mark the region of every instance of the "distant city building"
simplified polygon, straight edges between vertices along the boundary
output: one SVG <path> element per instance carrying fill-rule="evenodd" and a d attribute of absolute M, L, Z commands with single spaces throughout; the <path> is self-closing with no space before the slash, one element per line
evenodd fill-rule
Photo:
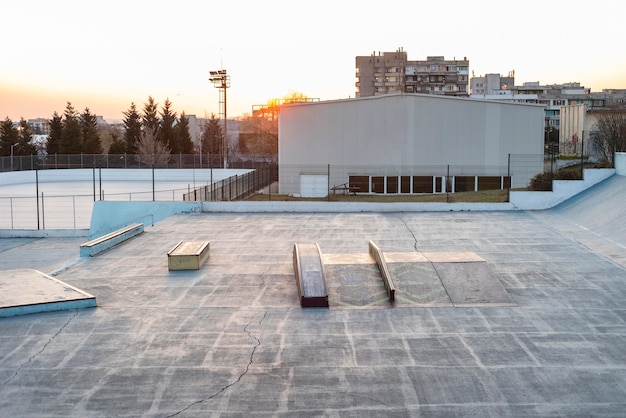
<path fill-rule="evenodd" d="M 49 119 L 45 118 L 37 118 L 35 119 L 28 119 L 27 124 L 33 133 L 37 135 L 49 135 Z"/>
<path fill-rule="evenodd" d="M 485 76 L 471 77 L 470 82 L 470 94 L 475 97 L 481 95 L 506 94 L 510 89 L 514 87 L 514 71 L 511 71 L 507 77 L 504 77 L 499 74 L 486 74 Z"/>
<path fill-rule="evenodd" d="M 407 57 L 407 53 L 401 48 L 394 52 L 374 52 L 369 56 L 356 56 L 356 97 L 364 97 L 375 96 L 393 93 L 416 93 L 455 96 L 468 96 L 469 61 L 465 57 L 461 60 L 447 60 L 442 56 L 430 56 L 425 60 L 410 61 Z"/>
<path fill-rule="evenodd" d="M 626 109 L 626 89 L 604 89 L 600 92 L 592 92 L 577 82 L 571 82 L 560 84 L 543 85 L 539 82 L 525 82 L 519 86 L 514 85 L 514 74 L 512 71 L 508 77 L 503 77 L 498 74 L 487 74 L 486 76 L 472 77 L 470 81 L 471 91 L 470 97 L 507 102 L 541 104 L 545 106 L 545 126 L 561 130 L 563 124 L 563 132 L 560 132 L 560 153 L 576 155 L 582 151 L 587 155 L 593 152 L 589 139 L 593 137 L 595 122 L 584 122 L 584 129 L 578 121 L 585 120 L 578 105 L 584 105 L 584 112 L 588 115 L 611 109 Z M 567 112 L 567 121 L 562 121 L 562 115 Z M 576 124 L 572 125 L 572 120 L 576 120 Z"/>

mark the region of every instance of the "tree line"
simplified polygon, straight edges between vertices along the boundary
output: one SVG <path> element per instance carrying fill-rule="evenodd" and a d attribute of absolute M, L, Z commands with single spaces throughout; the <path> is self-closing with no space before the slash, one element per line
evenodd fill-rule
<path fill-rule="evenodd" d="M 179 118 L 172 108 L 172 104 L 167 98 L 160 109 L 154 98 L 150 97 L 140 110 L 133 102 L 123 114 L 123 131 L 106 133 L 104 140 L 102 130 L 98 126 L 96 116 L 87 108 L 79 114 L 69 101 L 62 115 L 55 111 L 49 123 L 49 132 L 45 146 L 46 154 L 124 154 L 143 155 L 144 160 L 158 157 L 148 157 L 159 155 L 166 159 L 172 154 L 189 154 L 198 153 L 216 157 L 215 162 L 220 161 L 222 156 L 232 152 L 231 145 L 244 155 L 257 155 L 276 156 L 278 151 L 278 111 L 281 104 L 311 101 L 307 96 L 299 92 L 290 92 L 281 99 L 270 99 L 266 104 L 258 106 L 251 115 L 244 115 L 240 122 L 237 144 L 231 144 L 225 137 L 223 122 L 212 113 L 202 126 L 200 142 L 195 149 L 189 131 L 189 120 L 183 111 Z M 30 155 L 38 153 L 32 142 L 32 133 L 26 121 L 22 119 L 17 125 L 7 118 L 0 126 L 0 155 L 10 155 L 11 145 L 19 143 L 13 147 L 13 155 Z"/>
<path fill-rule="evenodd" d="M 49 131 L 45 147 L 46 154 L 101 154 L 105 152 L 112 154 L 194 154 L 194 146 L 189 131 L 189 120 L 183 111 L 179 118 L 172 108 L 172 104 L 167 98 L 160 109 L 155 99 L 150 96 L 140 112 L 134 103 L 123 114 L 123 134 L 112 132 L 112 140 L 107 150 L 103 150 L 101 132 L 98 126 L 97 117 L 87 108 L 80 114 L 69 101 L 62 115 L 55 111 L 49 122 Z M 32 143 L 33 133 L 27 122 L 22 118 L 17 124 L 7 117 L 0 125 L 0 156 L 37 154 L 37 146 Z"/>

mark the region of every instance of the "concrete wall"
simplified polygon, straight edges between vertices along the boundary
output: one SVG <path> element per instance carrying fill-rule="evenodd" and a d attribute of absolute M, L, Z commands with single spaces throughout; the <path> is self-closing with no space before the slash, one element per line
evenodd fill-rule
<path fill-rule="evenodd" d="M 621 176 L 626 176 L 626 153 L 624 152 L 619 152 L 615 154 L 615 159 L 614 163 L 615 169 L 617 174 Z"/>
<path fill-rule="evenodd" d="M 584 169 L 584 180 L 557 180 L 553 181 L 553 191 L 511 191 L 509 200 L 517 209 L 526 210 L 540 210 L 552 208 L 578 194 L 594 185 L 599 183 L 615 174 L 615 169 Z"/>
<path fill-rule="evenodd" d="M 279 193 L 299 194 L 299 181 L 292 178 L 304 174 L 324 174 L 328 163 L 332 166 L 355 167 L 354 175 L 372 175 L 376 168 L 392 167 L 442 166 L 451 165 L 484 167 L 491 166 L 508 166 L 508 154 L 538 155 L 535 174 L 542 170 L 543 138 L 543 106 L 505 103 L 427 95 L 410 94 L 380 96 L 357 99 L 290 105 L 281 109 L 279 121 Z M 348 181 L 346 172 L 341 178 L 330 178 L 330 184 L 341 184 Z"/>
<path fill-rule="evenodd" d="M 151 225 L 158 221 L 166 218 L 172 215 L 182 213 L 196 213 L 202 211 L 202 206 L 200 202 L 127 202 L 95 201 L 93 209 L 89 233 L 89 239 L 93 239 L 111 232 L 133 223 L 142 223 L 146 226 Z"/>
<path fill-rule="evenodd" d="M 393 212 L 438 212 L 461 211 L 489 211 L 516 210 L 511 203 L 411 203 L 407 202 L 391 203 L 357 202 L 317 202 L 295 201 L 273 201 L 263 202 L 258 201 L 254 202 L 202 202 L 202 212 L 229 213 L 229 212 L 250 213 L 340 213 L 361 213 L 370 212 L 374 213 Z"/>

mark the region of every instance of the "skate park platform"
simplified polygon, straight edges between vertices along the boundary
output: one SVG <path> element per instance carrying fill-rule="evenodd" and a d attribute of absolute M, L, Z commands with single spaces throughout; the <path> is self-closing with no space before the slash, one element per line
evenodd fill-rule
<path fill-rule="evenodd" d="M 33 269 L 0 270 L 0 318 L 18 315 L 93 307 L 96 307 L 96 300 L 94 296 L 45 274 Z"/>
<path fill-rule="evenodd" d="M 621 416 L 626 408 L 626 268 L 623 257 L 626 238 L 621 225 L 609 225 L 626 217 L 622 198 L 626 195 L 626 177 L 613 177 L 551 211 L 347 213 L 193 213 L 176 215 L 146 227 L 143 234 L 93 257 L 79 257 L 80 238 L 8 238 L 0 240 L 0 270 L 32 268 L 97 297 L 97 307 L 0 318 L 0 409 L 6 416 L 127 416 L 180 417 L 203 416 L 483 416 L 488 417 Z M 337 267 L 346 259 L 363 273 L 350 272 L 343 280 L 375 278 L 387 307 L 333 306 L 333 288 L 329 286 L 329 308 L 301 309 L 294 280 L 292 249 L 296 242 L 318 242 L 322 254 L 333 255 Z M 436 276 L 431 265 L 469 256 L 499 282 L 516 306 L 453 306 L 441 273 Z M 415 274 L 401 265 L 408 262 L 430 281 L 414 283 L 415 296 L 431 294 L 428 304 L 413 296 L 401 307 L 401 285 L 392 308 L 367 248 L 371 239 L 384 251 L 388 266 L 402 266 L 395 274 Z M 211 257 L 199 270 L 169 271 L 166 253 L 179 241 L 211 241 Z M 446 253 L 447 260 L 420 262 L 415 260 Z"/>

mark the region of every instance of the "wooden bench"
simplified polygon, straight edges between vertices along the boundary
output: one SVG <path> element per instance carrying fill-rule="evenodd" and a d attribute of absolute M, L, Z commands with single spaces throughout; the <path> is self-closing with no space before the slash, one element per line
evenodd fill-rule
<path fill-rule="evenodd" d="M 168 270 L 199 270 L 200 268 L 209 257 L 210 253 L 210 244 L 208 241 L 188 242 L 181 241 L 167 253 L 168 259 Z"/>
<path fill-rule="evenodd" d="M 332 193 L 335 194 L 339 191 L 343 191 L 344 194 L 350 193 L 354 195 L 359 191 L 359 187 L 357 186 L 352 186 L 347 183 L 343 183 L 345 184 L 337 185 L 334 186 L 330 189 L 334 192 Z"/>
<path fill-rule="evenodd" d="M 293 257 L 295 276 L 301 307 L 329 307 L 325 273 L 321 259 L 321 255 L 318 243 L 312 244 L 294 244 Z"/>
<path fill-rule="evenodd" d="M 390 302 L 394 302 L 395 298 L 395 287 L 390 273 L 383 253 L 380 249 L 374 242 L 370 240 L 369 243 L 369 251 L 372 256 L 375 260 L 379 268 L 383 282 L 385 286 Z"/>
<path fill-rule="evenodd" d="M 104 251 L 110 248 L 144 232 L 144 223 L 134 223 L 110 233 L 81 244 L 80 249 L 80 257 L 92 257 L 103 251 Z"/>

